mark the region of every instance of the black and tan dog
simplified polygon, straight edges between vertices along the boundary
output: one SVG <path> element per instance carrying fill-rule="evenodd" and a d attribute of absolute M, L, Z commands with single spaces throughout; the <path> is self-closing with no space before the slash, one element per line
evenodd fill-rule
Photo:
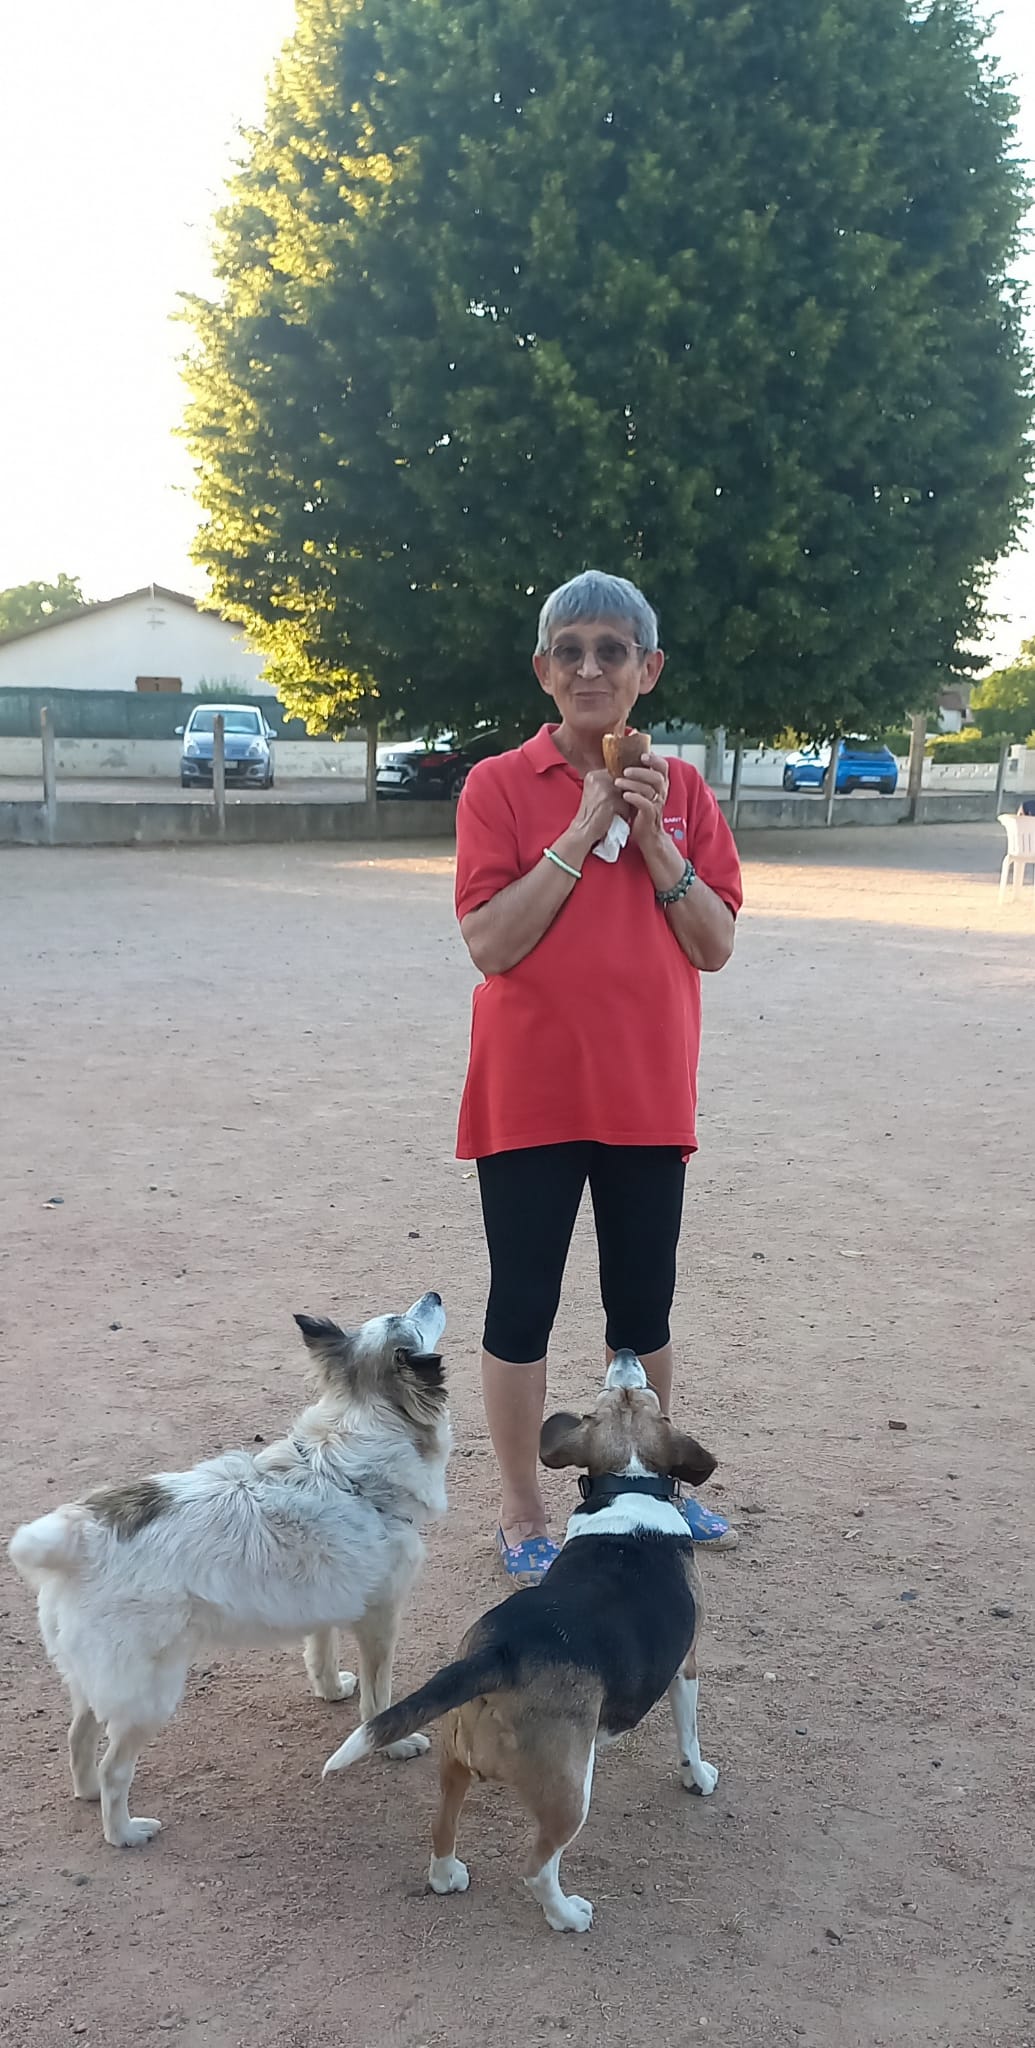
<path fill-rule="evenodd" d="M 581 1504 L 569 1521 L 563 1549 L 540 1585 L 517 1593 L 482 1617 L 466 1635 L 459 1658 L 410 1696 L 361 1726 L 327 1762 L 323 1775 L 341 1770 L 448 1714 L 441 1755 L 441 1802 L 432 1832 L 431 1887 L 441 1893 L 467 1890 L 470 1874 L 455 1853 L 457 1819 L 473 1778 L 510 1784 L 535 1821 L 525 1880 L 554 1930 L 583 1932 L 592 1924 L 592 1903 L 561 1891 L 559 1861 L 588 1815 L 596 1749 L 634 1728 L 667 1691 L 676 1725 L 683 1786 L 706 1795 L 714 1791 L 719 1772 L 702 1758 L 697 1735 L 697 1645 L 702 1609 L 694 1546 L 676 1499 L 677 1481 L 700 1485 L 716 1467 L 711 1455 L 664 1417 L 637 1358 L 623 1351 L 609 1368 L 602 1397 L 589 1415 L 556 1414 L 544 1423 L 539 1454 L 546 1466 L 584 1468 Z"/>

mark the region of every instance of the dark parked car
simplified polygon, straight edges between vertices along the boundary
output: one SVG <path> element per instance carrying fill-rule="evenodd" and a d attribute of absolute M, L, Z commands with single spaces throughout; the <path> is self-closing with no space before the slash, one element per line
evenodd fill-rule
<path fill-rule="evenodd" d="M 377 797 L 453 800 L 458 798 L 471 767 L 478 761 L 503 751 L 512 742 L 497 729 L 479 732 L 463 742 L 450 738 L 429 743 L 422 741 L 402 742 L 386 751 L 378 763 L 376 785 Z"/>

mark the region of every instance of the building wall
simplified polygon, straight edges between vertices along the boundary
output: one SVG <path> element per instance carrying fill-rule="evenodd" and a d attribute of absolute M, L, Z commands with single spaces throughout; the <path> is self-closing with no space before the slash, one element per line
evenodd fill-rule
<path fill-rule="evenodd" d="M 90 610 L 0 647 L 0 688 L 52 688 L 135 692 L 137 676 L 177 677 L 185 694 L 195 691 L 203 684 L 247 690 L 251 694 L 272 695 L 271 686 L 260 681 L 264 658 L 250 648 L 234 626 L 207 612 L 158 596 L 144 595 L 122 604 Z"/>

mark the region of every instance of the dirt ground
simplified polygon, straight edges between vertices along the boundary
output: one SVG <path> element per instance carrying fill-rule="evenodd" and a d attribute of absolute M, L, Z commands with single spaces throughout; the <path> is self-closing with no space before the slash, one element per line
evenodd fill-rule
<path fill-rule="evenodd" d="M 702 1746 L 723 1772 L 711 1801 L 681 1791 L 666 1710 L 601 1760 L 590 1818 L 564 1869 L 598 1914 L 587 1937 L 553 1935 L 518 1880 L 524 1822 L 497 1790 L 471 1797 L 461 1842 L 473 1889 L 443 1900 L 425 1889 L 435 1759 L 365 1767 L 322 1786 L 319 1769 L 356 1714 L 309 1699 L 298 1655 L 260 1655 L 198 1670 L 172 1731 L 141 1761 L 137 1806 L 166 1824 L 150 1849 L 118 1853 L 68 1792 L 63 1695 L 39 1645 L 30 1598 L 6 1563 L 0 1575 L 2 1816 L 0 2018 L 9 2048 L 122 2048 L 172 2039 L 182 2048 L 642 2048 L 712 2040 L 726 2048 L 1031 2048 L 1035 2041 L 1032 1704 L 1033 1507 L 1031 1171 L 1035 1149 L 1035 916 L 1030 903 L 997 907 L 997 827 L 758 835 L 745 841 L 747 902 L 734 963 L 707 988 L 700 1153 L 692 1168 L 676 1317 L 681 1413 L 722 1461 L 706 1496 L 744 1530 L 737 1553 L 702 1558 L 710 1610 L 702 1656 Z M 494 1483 L 475 1376 L 485 1270 L 472 1172 L 451 1156 L 472 974 L 451 921 L 451 863 L 439 850 L 271 849 L 6 853 L 0 895 L 5 1071 L 0 1225 L 4 1526 L 109 1479 L 167 1467 L 281 1431 L 303 1399 L 304 1361 L 292 1310 L 359 1316 L 443 1292 L 457 1440 L 449 1517 L 430 1532 L 428 1564 L 400 1647 L 399 1690 L 423 1679 L 500 1589 L 493 1562 Z M 589 1400 L 599 1382 L 601 1349 L 590 1234 L 582 1223 L 551 1366 L 557 1404 Z M 558 1519 L 574 1492 L 560 1473 L 549 1484 Z"/>

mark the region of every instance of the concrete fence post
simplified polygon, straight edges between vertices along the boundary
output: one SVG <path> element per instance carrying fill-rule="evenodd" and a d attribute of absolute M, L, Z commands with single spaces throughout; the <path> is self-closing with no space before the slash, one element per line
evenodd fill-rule
<path fill-rule="evenodd" d="M 225 727 L 223 715 L 216 713 L 213 722 L 213 790 L 217 835 L 224 838 L 226 829 L 225 766 Z"/>
<path fill-rule="evenodd" d="M 56 834 L 57 812 L 55 735 L 49 708 L 45 706 L 40 709 L 40 724 L 42 759 L 43 803 L 47 843 L 53 845 Z"/>
<path fill-rule="evenodd" d="M 735 740 L 731 776 L 729 821 L 731 829 L 735 831 L 739 818 L 743 764 L 743 736 L 737 735 Z"/>
<path fill-rule="evenodd" d="M 1002 809 L 1010 750 L 1010 741 L 1008 737 L 1003 740 L 1000 750 L 995 790 L 994 815 L 998 817 Z"/>

